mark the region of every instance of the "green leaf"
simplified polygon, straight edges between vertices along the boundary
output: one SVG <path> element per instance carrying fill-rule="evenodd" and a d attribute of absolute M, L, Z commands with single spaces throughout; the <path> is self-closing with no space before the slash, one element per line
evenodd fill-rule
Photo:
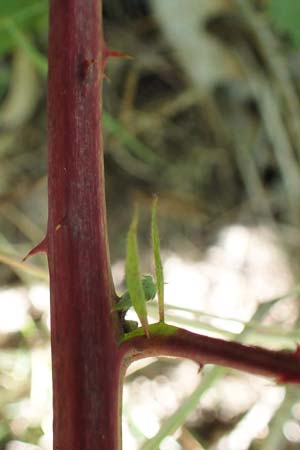
<path fill-rule="evenodd" d="M 137 236 L 138 216 L 137 209 L 135 209 L 134 216 L 127 235 L 126 269 L 126 284 L 133 307 L 141 322 L 143 328 L 147 337 L 149 337 L 149 329 L 147 316 L 146 301 L 141 279 L 140 275 Z"/>
<path fill-rule="evenodd" d="M 152 208 L 151 234 L 152 236 L 152 246 L 154 258 L 155 265 L 156 281 L 158 295 L 159 311 L 159 318 L 161 322 L 164 322 L 164 281 L 163 270 L 160 253 L 160 246 L 158 229 L 157 222 L 157 203 L 158 199 L 156 195 L 154 197 Z"/>
<path fill-rule="evenodd" d="M 146 301 L 148 301 L 154 299 L 155 296 L 157 291 L 156 284 L 155 284 L 151 275 L 144 275 L 142 279 L 142 284 L 145 296 Z"/>
<path fill-rule="evenodd" d="M 272 20 L 277 27 L 283 31 L 287 32 L 291 36 L 292 40 L 295 45 L 299 45 L 300 35 L 300 29 L 299 25 L 300 19 L 300 4 L 299 0 L 270 0 L 268 6 L 267 11 Z"/>
<path fill-rule="evenodd" d="M 142 285 L 146 301 L 152 300 L 155 296 L 157 291 L 156 286 L 151 275 L 144 275 L 142 279 Z M 132 302 L 128 291 L 126 291 L 121 297 L 118 303 L 114 306 L 113 310 L 117 311 L 122 311 L 127 310 L 132 306 Z"/>
<path fill-rule="evenodd" d="M 114 304 L 113 310 L 116 311 L 122 311 L 126 310 L 126 311 L 132 306 L 132 302 L 128 291 L 126 291 L 121 297 L 117 304 L 115 306 Z"/>

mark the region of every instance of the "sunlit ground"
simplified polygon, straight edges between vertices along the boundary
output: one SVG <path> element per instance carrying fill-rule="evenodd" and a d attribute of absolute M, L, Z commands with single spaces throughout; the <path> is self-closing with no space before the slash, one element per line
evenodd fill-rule
<path fill-rule="evenodd" d="M 209 335 L 228 338 L 230 333 L 239 334 L 255 311 L 259 303 L 284 294 L 295 288 L 295 284 L 289 272 L 287 263 L 274 234 L 267 228 L 247 228 L 238 224 L 223 231 L 215 245 L 211 247 L 201 261 L 185 261 L 177 255 L 163 253 L 165 278 L 165 300 L 167 304 L 190 310 L 185 312 L 167 307 L 167 321 L 181 326 Z M 209 427 L 217 420 L 228 424 L 228 431 L 215 432 L 211 449 L 222 450 L 247 450 L 254 439 L 260 440 L 268 436 L 270 421 L 285 397 L 285 387 L 276 385 L 270 380 L 230 371 L 209 389 L 188 418 L 186 425 L 196 428 L 200 424 L 202 428 Z M 5 450 L 52 450 L 51 435 L 51 381 L 49 344 L 35 342 L 30 357 L 23 351 L 0 350 L 0 382 L 1 402 L 5 404 L 4 412 L 16 439 L 8 443 Z M 159 367 L 155 358 L 132 365 L 129 369 L 123 395 L 123 445 L 125 450 L 139 449 L 146 438 L 152 438 L 159 430 L 161 425 L 197 387 L 203 374 L 198 372 L 198 365 L 188 360 L 162 359 Z M 49 293 L 46 285 L 36 285 L 28 289 L 3 289 L 0 294 L 0 338 L 8 333 L 20 332 L 30 336 L 32 322 L 29 311 L 40 312 L 45 325 L 49 328 Z M 274 348 L 293 348 L 294 343 L 286 334 L 293 324 L 295 307 L 295 294 L 283 300 L 271 310 L 263 329 L 254 324 L 248 342 Z M 187 448 L 204 449 L 206 437 L 202 439 L 203 447 L 198 444 L 192 448 L 193 436 L 184 428 L 164 440 L 160 448 L 164 450 L 178 450 Z M 300 442 L 300 401 L 293 409 L 290 419 L 284 424 L 283 431 L 286 440 L 295 443 Z M 27 429 L 41 427 L 37 446 L 28 444 L 16 438 L 25 434 Z M 124 276 L 124 262 L 113 265 L 114 278 L 118 287 Z M 156 302 L 148 306 L 152 319 L 155 320 Z M 128 317 L 133 319 L 134 313 L 129 311 Z M 195 319 L 197 311 L 202 313 Z M 0 423 L 0 436 L 3 431 Z"/>

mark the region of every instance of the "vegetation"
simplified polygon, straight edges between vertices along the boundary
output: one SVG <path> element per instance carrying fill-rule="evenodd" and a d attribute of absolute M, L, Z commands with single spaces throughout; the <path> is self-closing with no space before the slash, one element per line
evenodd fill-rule
<path fill-rule="evenodd" d="M 127 365 L 137 358 L 161 354 L 190 357 L 199 364 L 208 363 L 199 385 L 153 439 L 145 443 L 143 448 L 158 448 L 163 439 L 181 426 L 202 395 L 231 373 L 221 368 L 211 368 L 211 363 L 275 377 L 281 383 L 299 381 L 298 329 L 297 286 L 288 293 L 293 312 L 288 318 L 290 326 L 287 330 L 271 316 L 286 300 L 282 295 L 258 306 L 249 322 L 238 319 L 242 332 L 233 336 L 212 317 L 181 304 L 185 312 L 179 316 L 174 305 L 164 305 L 163 293 L 164 279 L 160 255 L 155 205 L 152 211 L 152 236 L 159 307 L 159 323 L 149 325 L 137 256 L 137 220 L 135 216 L 128 234 L 126 274 L 128 293 L 143 327 L 124 334 L 124 314 L 116 311 L 118 300 L 111 278 L 106 229 L 100 117 L 102 71 L 108 56 L 125 56 L 108 50 L 101 38 L 101 21 L 98 8 L 69 17 L 68 27 L 64 19 L 64 7 L 52 1 L 49 59 L 49 213 L 46 239 L 42 235 L 44 203 L 37 212 L 37 199 L 41 197 L 45 168 L 36 164 L 41 156 L 45 133 L 35 134 L 35 126 L 45 123 L 41 85 L 45 87 L 46 7 L 28 0 L 21 2 L 2 2 L 0 12 L 2 67 L 0 94 L 3 102 L 0 117 L 3 134 L 0 144 L 3 156 L 1 260 L 7 265 L 1 276 L 3 285 L 17 285 L 20 281 L 30 283 L 27 273 L 46 279 L 45 261 L 20 264 L 20 255 L 26 254 L 30 241 L 48 254 L 52 295 L 52 338 L 54 385 L 55 444 L 68 448 L 79 444 L 83 449 L 100 444 L 118 449 L 118 390 L 102 387 L 119 385 Z M 125 53 L 136 54 L 128 34 L 122 39 L 122 31 L 130 29 L 130 23 L 143 24 L 141 36 L 134 38 L 144 48 L 134 62 L 125 59 L 106 67 L 113 88 L 107 83 L 103 89 L 106 99 L 111 89 L 119 98 L 113 106 L 108 104 L 102 118 L 107 132 L 106 175 L 112 262 L 124 252 L 124 236 L 133 202 L 133 192 L 139 192 L 139 204 L 147 205 L 153 191 L 160 193 L 162 243 L 179 254 L 180 241 L 186 232 L 196 247 L 200 234 L 203 254 L 219 229 L 231 222 L 242 222 L 253 227 L 262 224 L 272 229 L 288 257 L 290 285 L 295 285 L 292 275 L 298 268 L 297 248 L 299 212 L 298 173 L 299 144 L 297 80 L 279 45 L 280 39 L 287 50 L 296 53 L 297 40 L 287 18 L 284 23 L 274 0 L 264 13 L 251 2 L 234 2 L 230 13 L 220 10 L 213 16 L 195 9 L 193 16 L 200 14 L 203 37 L 209 33 L 225 42 L 227 64 L 217 71 L 208 67 L 203 53 L 202 65 L 211 72 L 204 89 L 192 76 L 184 52 L 174 40 L 178 62 L 171 54 L 163 59 L 168 37 L 163 12 L 155 1 L 151 2 L 152 11 L 163 32 L 152 44 L 156 58 L 146 45 L 160 31 L 146 24 L 150 13 L 141 6 L 131 10 L 115 1 L 104 5 L 107 41 Z M 21 331 L 2 333 L 1 372 L 11 382 L 3 382 L 3 425 L 0 431 L 3 448 L 16 440 L 44 446 L 42 436 L 46 429 L 37 419 L 22 421 L 24 400 L 33 389 L 30 385 L 29 349 L 35 352 L 49 335 L 44 312 L 31 302 Z M 292 406 L 297 404 L 296 390 L 288 386 L 270 425 L 270 432 L 260 448 L 287 448 L 282 432 L 284 425 L 292 420 Z M 214 444 L 205 421 L 200 419 L 195 438 L 186 430 L 180 439 L 184 449 L 194 440 L 211 449 Z M 23 385 L 11 390 L 13 369 L 20 360 Z M 74 60 L 71 51 L 85 55 L 75 78 L 71 76 Z M 272 339 L 272 351 L 240 344 L 246 339 L 267 347 L 268 337 Z M 142 236 L 149 220 L 145 207 L 140 211 Z M 90 27 L 84 26 L 90 12 L 98 19 Z M 31 87 L 25 89 L 17 75 L 20 71 Z M 177 328 L 181 323 L 184 328 L 192 325 L 201 335 Z M 217 51 L 208 38 L 206 44 L 210 55 Z M 21 144 L 27 135 L 30 144 L 27 151 Z M 238 426 L 243 418 L 236 416 L 231 427 Z M 219 338 L 225 336 L 241 342 L 228 342 Z M 228 28 L 228 17 L 233 25 L 233 36 Z M 260 325 L 265 316 L 270 325 Z M 141 435 L 132 423 L 133 434 Z M 152 314 L 153 306 L 147 303 L 147 310 Z M 203 334 L 206 328 L 215 338 Z M 109 406 L 98 409 L 98 402 Z"/>

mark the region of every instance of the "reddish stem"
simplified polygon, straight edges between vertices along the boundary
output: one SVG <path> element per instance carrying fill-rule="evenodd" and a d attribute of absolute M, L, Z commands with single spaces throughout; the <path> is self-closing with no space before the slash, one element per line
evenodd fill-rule
<path fill-rule="evenodd" d="M 248 346 L 234 342 L 230 342 L 193 333 L 183 329 L 178 329 L 175 334 L 167 336 L 152 336 L 148 339 L 143 336 L 135 337 L 123 343 L 121 347 L 125 360 L 128 365 L 133 361 L 145 357 L 162 355 L 189 358 L 202 365 L 209 363 L 228 367 L 263 376 L 274 377 L 278 382 L 285 383 L 300 383 L 300 353 L 297 347 L 296 352 L 278 351 L 274 351 L 252 346 Z"/>
<path fill-rule="evenodd" d="M 48 108 L 49 146 L 49 172 L 48 176 L 49 198 L 48 228 L 46 241 L 50 275 L 51 307 L 51 330 L 54 412 L 54 450 L 91 450 L 100 449 L 115 450 L 120 448 L 119 416 L 121 365 L 117 344 L 121 331 L 117 314 L 111 314 L 114 293 L 111 277 L 107 240 L 103 155 L 101 127 L 102 103 L 102 77 L 107 54 L 102 32 L 102 2 L 98 0 L 51 0 L 50 5 Z M 99 61 L 92 65 L 86 70 L 86 61 Z"/>
<path fill-rule="evenodd" d="M 47 234 L 42 244 L 31 252 L 42 250 L 47 252 L 50 273 L 51 311 L 51 332 L 54 411 L 54 450 L 92 450 L 99 449 L 120 450 L 120 388 L 125 366 L 137 358 L 160 354 L 188 357 L 202 363 L 210 362 L 274 377 L 281 381 L 300 382 L 299 354 L 270 351 L 215 339 L 179 330 L 173 336 L 137 337 L 119 346 L 122 331 L 118 314 L 111 312 L 115 296 L 110 270 L 107 237 L 102 136 L 101 132 L 102 112 L 102 82 L 104 66 L 108 57 L 125 56 L 109 50 L 104 41 L 102 31 L 102 2 L 98 0 L 51 0 L 50 7 L 48 110 L 49 124 L 49 210 Z"/>

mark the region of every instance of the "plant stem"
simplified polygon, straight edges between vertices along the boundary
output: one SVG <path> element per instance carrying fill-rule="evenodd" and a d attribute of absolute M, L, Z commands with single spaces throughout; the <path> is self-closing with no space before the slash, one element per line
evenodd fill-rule
<path fill-rule="evenodd" d="M 117 313 L 111 315 L 112 305 L 115 297 L 110 270 L 107 236 L 102 135 L 102 83 L 103 71 L 108 54 L 102 31 L 102 2 L 98 0 L 50 0 L 48 111 L 49 144 L 48 175 L 49 200 L 48 227 L 45 243 L 49 263 L 51 302 L 51 329 L 54 417 L 54 450 L 92 450 L 99 449 L 116 450 L 120 448 L 119 416 L 121 367 L 117 344 L 121 330 Z"/>
<path fill-rule="evenodd" d="M 152 326 L 151 337 L 136 336 L 122 342 L 122 330 L 118 312 L 111 313 L 116 299 L 110 270 L 106 218 L 102 133 L 102 79 L 106 60 L 110 56 L 127 56 L 109 50 L 104 42 L 102 30 L 102 2 L 98 0 L 50 0 L 49 62 L 48 107 L 49 144 L 48 177 L 49 198 L 48 225 L 46 237 L 30 254 L 40 251 L 47 251 L 50 276 L 52 367 L 53 377 L 54 450 L 61 450 L 121 450 L 120 420 L 121 386 L 126 366 L 135 359 L 158 354 L 187 357 L 203 363 L 208 362 L 275 377 L 280 381 L 300 382 L 300 353 L 275 352 L 202 336 L 159 323 L 162 333 L 155 334 L 156 328 Z"/>
<path fill-rule="evenodd" d="M 163 355 L 189 358 L 197 362 L 202 366 L 208 363 L 231 368 L 262 376 L 273 377 L 278 383 L 300 383 L 300 354 L 298 346 L 294 352 L 270 350 L 254 346 L 249 346 L 235 342 L 231 342 L 198 334 L 193 333 L 186 330 L 167 325 L 155 324 L 149 327 L 150 335 L 149 339 L 137 334 L 138 330 L 135 331 L 136 335 L 124 341 L 121 346 L 124 357 L 128 364 L 138 359 L 146 357 Z"/>

